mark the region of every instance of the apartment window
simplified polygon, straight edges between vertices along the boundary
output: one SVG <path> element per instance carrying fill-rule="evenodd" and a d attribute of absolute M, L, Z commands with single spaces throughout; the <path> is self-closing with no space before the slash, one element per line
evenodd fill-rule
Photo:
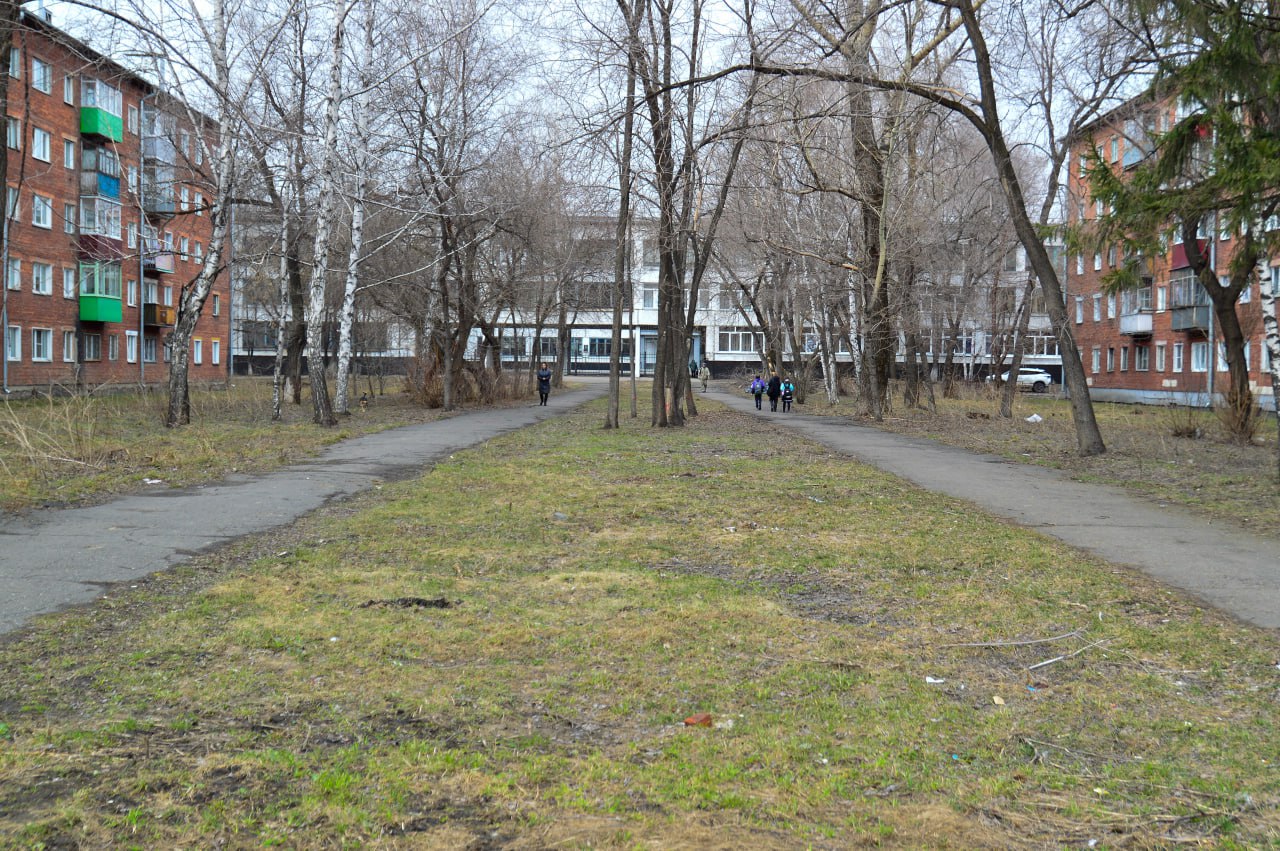
<path fill-rule="evenodd" d="M 149 336 L 144 338 L 143 353 L 144 362 L 148 363 L 152 363 L 156 362 L 157 346 L 157 340 L 155 336 Z"/>
<path fill-rule="evenodd" d="M 210 341 L 210 355 L 211 363 L 215 365 L 220 364 L 220 349 L 221 347 L 220 340 L 216 339 Z M 608 343 L 612 342 L 608 339 L 604 339 L 603 342 Z"/>
<path fill-rule="evenodd" d="M 138 288 L 136 280 L 129 279 L 126 286 L 127 300 L 127 304 L 130 306 L 136 306 L 137 304 Z"/>
<path fill-rule="evenodd" d="M 37 262 L 32 262 L 32 293 L 40 295 L 52 295 L 53 288 L 52 283 L 53 278 L 51 265 L 47 263 Z"/>
<path fill-rule="evenodd" d="M 1191 344 L 1191 371 L 1194 373 L 1204 373 L 1208 371 L 1209 365 L 1209 347 L 1207 342 L 1197 342 Z"/>
<path fill-rule="evenodd" d="M 1155 371 L 1162 373 L 1165 372 L 1166 364 L 1166 343 L 1157 343 L 1155 346 Z"/>
<path fill-rule="evenodd" d="M 43 162 L 51 162 L 51 134 L 47 131 L 37 127 L 33 127 L 33 136 L 32 155 L 34 158 Z"/>
<path fill-rule="evenodd" d="M 203 216 L 204 208 L 204 198 L 202 193 L 197 192 L 194 196 L 194 205 L 196 216 Z M 199 153 L 199 149 L 197 149 L 197 153 Z"/>
<path fill-rule="evenodd" d="M 1104 207 L 1103 200 L 1095 200 L 1094 208 L 1095 206 L 1095 217 L 1100 218 L 1104 215 Z"/>
<path fill-rule="evenodd" d="M 1150 350 L 1148 346 L 1136 346 L 1134 349 L 1134 367 L 1135 371 L 1145 372 L 1150 370 Z"/>
<path fill-rule="evenodd" d="M 1116 268 L 1117 256 L 1117 247 L 1113 244 L 1108 247 L 1108 254 L 1107 265 L 1112 268 Z"/>
<path fill-rule="evenodd" d="M 69 75 L 64 77 L 63 93 L 64 103 L 74 105 L 74 98 L 75 80 L 74 76 Z"/>
<path fill-rule="evenodd" d="M 184 130 L 179 131 L 179 148 L 184 158 L 190 158 L 190 136 L 188 132 Z"/>
<path fill-rule="evenodd" d="M 112 334 L 108 336 L 108 352 L 107 357 L 109 361 L 117 361 L 119 358 L 119 338 L 118 334 Z"/>
<path fill-rule="evenodd" d="M 1241 292 L 1238 299 L 1238 303 L 1243 304 L 1249 303 L 1251 301 L 1252 283 L 1246 283 Z M 1225 284 L 1229 284 L 1230 280 L 1228 276 L 1224 276 L 1223 280 Z"/>
<path fill-rule="evenodd" d="M 1101 364 L 1101 347 L 1097 346 L 1093 346 L 1091 353 L 1091 369 L 1092 373 L 1096 374 L 1100 372 Z"/>
<path fill-rule="evenodd" d="M 17 219 L 20 211 L 20 201 L 19 190 L 15 187 L 7 187 L 7 206 L 9 210 L 9 216 L 11 220 Z"/>
<path fill-rule="evenodd" d="M 1174 343 L 1172 347 L 1172 371 L 1175 373 L 1182 373 L 1184 370 L 1184 343 Z"/>
<path fill-rule="evenodd" d="M 719 352 L 753 352 L 758 351 L 758 334 L 747 328 L 727 328 L 719 331 Z"/>
<path fill-rule="evenodd" d="M 193 249 L 193 261 L 198 265 L 202 265 L 204 261 L 203 246 L 199 241 L 195 241 Z"/>
<path fill-rule="evenodd" d="M 1084 274 L 1084 255 L 1081 253 L 1076 255 L 1076 274 L 1080 275 Z"/>
<path fill-rule="evenodd" d="M 1084 322 L 1084 301 L 1083 296 L 1077 296 L 1075 299 L 1075 320 L 1078 325 Z"/>
<path fill-rule="evenodd" d="M 122 117 L 122 98 L 120 90 L 99 80 L 91 79 L 84 79 L 81 85 L 82 107 L 101 109 L 110 114 L 117 117 Z"/>
<path fill-rule="evenodd" d="M 197 144 L 195 148 L 195 165 L 199 166 L 203 164 L 204 156 L 203 144 Z"/>
<path fill-rule="evenodd" d="M 655 309 L 657 306 L 657 289 L 656 284 L 650 285 L 646 283 L 642 289 L 642 307 L 645 309 Z"/>
<path fill-rule="evenodd" d="M 20 49 L 16 47 L 11 47 L 9 55 L 9 76 L 15 78 L 20 78 L 22 66 Z"/>
<path fill-rule="evenodd" d="M 179 254 L 185 261 L 189 256 L 189 239 L 185 236 L 179 237 Z"/>
<path fill-rule="evenodd" d="M 173 289 L 171 285 L 167 285 L 162 288 L 163 304 L 166 306 L 173 306 Z"/>
<path fill-rule="evenodd" d="M 95 295 L 111 297 L 117 299 L 121 298 L 121 267 L 116 263 L 87 261 L 80 264 L 79 275 L 79 290 L 82 295 Z"/>
<path fill-rule="evenodd" d="M 1092 315 L 1093 322 L 1097 322 L 1101 321 L 1101 312 L 1102 296 L 1099 294 L 1093 294 Z"/>
<path fill-rule="evenodd" d="M 1228 371 L 1228 365 L 1226 347 L 1224 343 L 1219 342 L 1216 347 L 1217 356 L 1216 367 L 1218 372 L 1224 372 Z"/>
<path fill-rule="evenodd" d="M 158 284 L 153 280 L 144 279 L 144 290 L 143 294 L 144 302 L 148 304 L 159 304 L 158 291 Z"/>
<path fill-rule="evenodd" d="M 21 286 L 21 259 L 12 257 L 8 261 L 6 281 L 7 288 L 11 290 L 20 290 Z"/>
<path fill-rule="evenodd" d="M 52 214 L 53 204 L 52 199 L 36 194 L 32 197 L 32 224 L 37 227 L 48 229 L 52 229 Z"/>
<path fill-rule="evenodd" d="M 121 204 L 99 197 L 82 197 L 80 212 L 80 229 L 83 234 L 94 234 L 119 240 L 121 236 Z"/>
<path fill-rule="evenodd" d="M 212 294 L 212 316 L 220 316 L 220 295 L 216 294 Z"/>
<path fill-rule="evenodd" d="M 1107 347 L 1107 365 L 1106 367 L 1108 372 L 1113 372 L 1115 367 L 1115 351 L 1114 347 Z"/>
<path fill-rule="evenodd" d="M 137 223 L 131 222 L 126 225 L 126 233 L 127 247 L 131 249 L 137 248 L 138 240 L 138 236 Z"/>
<path fill-rule="evenodd" d="M 135 331 L 126 331 L 125 337 L 126 341 L 126 361 L 129 363 L 136 363 L 138 355 L 138 333 Z"/>
<path fill-rule="evenodd" d="M 169 253 L 173 253 L 174 249 L 174 235 L 172 231 L 165 231 L 163 240 L 165 252 Z"/>
<path fill-rule="evenodd" d="M 1107 309 L 1107 319 L 1114 319 L 1116 315 L 1116 308 L 1117 300 L 1115 294 L 1108 294 L 1106 299 Z"/>
<path fill-rule="evenodd" d="M 138 179 L 139 173 L 137 168 L 130 166 L 127 170 L 127 185 L 129 190 L 135 194 L 138 192 Z"/>
<path fill-rule="evenodd" d="M 1119 145 L 1117 137 L 1113 136 L 1110 140 L 1110 162 L 1115 163 L 1119 157 Z"/>
<path fill-rule="evenodd" d="M 21 120 L 10 116 L 7 120 L 7 144 L 10 149 L 20 149 L 22 134 L 22 124 Z"/>
<path fill-rule="evenodd" d="M 52 329 L 40 328 L 31 330 L 31 360 L 37 362 L 52 362 L 52 344 L 53 334 Z"/>
<path fill-rule="evenodd" d="M 1156 310 L 1159 312 L 1164 312 L 1167 308 L 1167 302 L 1168 290 L 1166 286 L 1161 286 L 1156 288 Z"/>
<path fill-rule="evenodd" d="M 64 139 L 64 167 L 68 169 L 76 169 L 76 144 L 74 140 Z"/>
<path fill-rule="evenodd" d="M 1129 361 L 1129 348 L 1125 346 L 1120 348 L 1120 372 L 1128 371 Z"/>
<path fill-rule="evenodd" d="M 82 354 L 84 361 L 101 361 L 101 334 L 97 333 L 87 333 L 83 335 L 82 344 L 83 349 Z"/>
<path fill-rule="evenodd" d="M 137 134 L 139 131 L 139 109 L 135 106 L 129 106 L 127 110 L 127 116 L 128 128 L 131 133 Z"/>
<path fill-rule="evenodd" d="M 198 338 L 192 341 L 192 363 L 198 365 L 202 364 L 203 350 L 203 341 Z"/>
<path fill-rule="evenodd" d="M 76 282 L 77 284 L 76 270 L 69 268 L 63 268 L 63 297 L 67 299 L 71 299 L 76 297 Z"/>
<path fill-rule="evenodd" d="M 1270 283 L 1271 295 L 1280 296 L 1280 266 L 1270 268 Z"/>
<path fill-rule="evenodd" d="M 64 362 L 73 363 L 76 359 L 76 339 L 74 331 L 64 330 L 62 335 L 63 343 L 63 353 L 62 358 Z"/>
<path fill-rule="evenodd" d="M 1100 252 L 1094 254 L 1093 261 L 1093 267 L 1094 271 L 1100 271 L 1102 267 L 1102 256 Z"/>
<path fill-rule="evenodd" d="M 50 64 L 41 59 L 32 57 L 32 87 L 41 92 L 47 94 L 51 93 L 52 89 L 52 68 Z"/>
<path fill-rule="evenodd" d="M 190 195 L 188 187 L 180 187 L 179 195 L 180 201 L 180 212 L 188 212 L 190 208 Z"/>
<path fill-rule="evenodd" d="M 6 328 L 6 343 L 5 347 L 6 357 L 8 361 L 21 361 L 21 330 L 20 326 L 11 325 Z"/>

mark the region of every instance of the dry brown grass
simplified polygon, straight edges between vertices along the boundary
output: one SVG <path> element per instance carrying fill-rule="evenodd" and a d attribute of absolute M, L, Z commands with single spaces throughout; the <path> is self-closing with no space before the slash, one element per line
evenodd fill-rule
<path fill-rule="evenodd" d="M 1182 505 L 1216 520 L 1233 523 L 1259 534 L 1280 537 L 1275 518 L 1280 512 L 1280 482 L 1277 478 L 1275 422 L 1268 416 L 1251 444 L 1242 444 L 1230 438 L 1216 414 L 1205 410 L 1095 402 L 1095 412 L 1107 446 L 1105 455 L 1083 458 L 1078 455 L 1069 402 L 1053 396 L 1019 393 L 1011 420 L 999 417 L 999 399 L 994 389 L 984 385 L 963 386 L 961 399 L 942 399 L 939 390 L 937 412 L 902 407 L 899 387 L 894 394 L 895 404 L 879 426 L 894 432 L 933 439 L 946 444 L 1065 471 L 1074 478 L 1125 487 L 1159 502 Z M 811 393 L 804 414 L 858 417 L 863 424 L 872 424 L 849 400 L 830 407 L 820 395 Z M 1033 424 L 1025 419 L 1038 413 L 1043 421 Z"/>

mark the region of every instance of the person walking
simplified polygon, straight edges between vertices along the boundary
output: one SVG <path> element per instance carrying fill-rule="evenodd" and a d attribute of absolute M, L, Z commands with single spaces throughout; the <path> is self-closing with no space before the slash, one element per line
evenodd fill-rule
<path fill-rule="evenodd" d="M 781 394 L 781 380 L 775 371 L 768 381 L 766 392 L 770 402 L 770 408 L 771 412 L 776 412 L 779 398 Z"/>
<path fill-rule="evenodd" d="M 540 367 L 536 374 L 539 397 L 540 401 L 539 406 L 547 406 L 551 385 L 552 373 L 545 361 Z"/>
<path fill-rule="evenodd" d="M 780 389 L 783 406 L 783 412 L 790 412 L 794 395 L 795 388 L 793 383 L 790 378 L 786 378 L 782 382 Z"/>
<path fill-rule="evenodd" d="M 703 362 L 699 375 L 703 393 L 706 393 L 708 388 L 708 384 L 711 377 L 711 372 L 706 362 Z"/>
<path fill-rule="evenodd" d="M 756 375 L 749 386 L 749 392 L 753 395 L 757 410 L 762 410 L 762 398 L 765 392 L 767 385 L 760 375 Z"/>

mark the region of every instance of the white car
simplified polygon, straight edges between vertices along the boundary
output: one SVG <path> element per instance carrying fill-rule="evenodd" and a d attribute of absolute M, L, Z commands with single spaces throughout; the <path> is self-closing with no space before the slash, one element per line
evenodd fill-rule
<path fill-rule="evenodd" d="M 1020 388 L 1027 389 L 1037 393 L 1045 392 L 1047 388 L 1053 385 L 1053 376 L 1042 368 L 1034 367 L 1020 367 L 1017 379 L 1017 384 Z M 1000 376 L 1000 382 L 1008 382 L 1011 373 L 1007 371 Z"/>

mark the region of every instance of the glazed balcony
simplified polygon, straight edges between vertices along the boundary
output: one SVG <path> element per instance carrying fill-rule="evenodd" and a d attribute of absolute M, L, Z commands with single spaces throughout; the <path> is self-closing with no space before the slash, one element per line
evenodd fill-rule
<path fill-rule="evenodd" d="M 148 249 L 143 258 L 143 268 L 145 273 L 152 274 L 172 273 L 175 268 L 175 256 L 173 252 L 155 251 Z"/>
<path fill-rule="evenodd" d="M 1192 305 L 1175 307 L 1170 310 L 1172 331 L 1208 331 L 1211 326 L 1212 320 L 1211 309 L 1209 305 Z"/>
<path fill-rule="evenodd" d="M 1129 336 L 1150 336 L 1153 330 L 1152 321 L 1152 314 L 1148 312 L 1137 312 L 1128 314 L 1121 314 L 1120 319 L 1120 333 Z"/>
<path fill-rule="evenodd" d="M 120 116 L 112 114 L 105 109 L 99 107 L 85 106 L 80 109 L 80 132 L 84 135 L 104 138 L 118 143 L 123 141 L 123 121 Z"/>
<path fill-rule="evenodd" d="M 106 295 L 86 294 L 82 293 L 79 297 L 79 317 L 82 321 L 91 322 L 122 322 L 122 298 Z"/>

